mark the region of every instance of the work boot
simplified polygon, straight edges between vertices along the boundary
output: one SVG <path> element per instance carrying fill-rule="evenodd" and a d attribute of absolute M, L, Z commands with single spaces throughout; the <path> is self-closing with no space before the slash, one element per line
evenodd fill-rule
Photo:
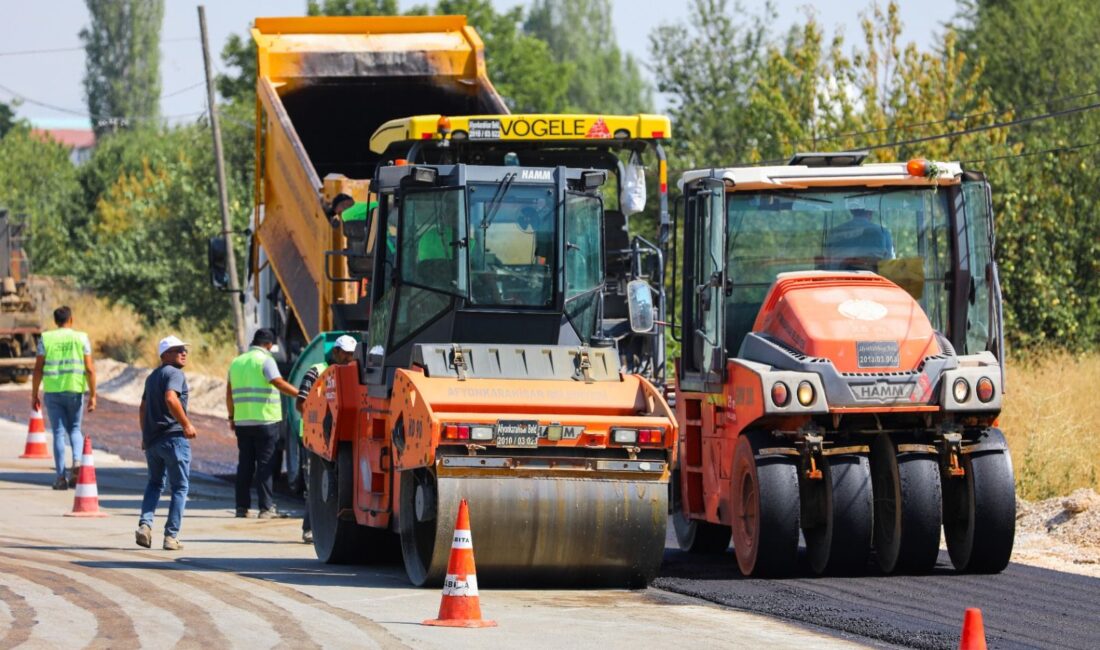
<path fill-rule="evenodd" d="M 75 488 L 77 483 L 81 466 L 79 463 L 74 463 L 72 467 L 69 471 L 68 480 L 68 487 Z"/>
<path fill-rule="evenodd" d="M 302 535 L 302 539 L 303 543 L 309 544 L 313 542 L 313 536 L 312 531 L 308 530 L 307 531 L 303 531 Z"/>
<path fill-rule="evenodd" d="M 290 514 L 283 512 L 277 511 L 276 507 L 272 507 L 261 511 L 257 514 L 259 519 L 275 519 L 288 518 Z"/>
<path fill-rule="evenodd" d="M 152 538 L 151 529 L 149 525 L 142 523 L 136 531 L 135 536 L 136 544 L 145 548 L 151 548 Z"/>
<path fill-rule="evenodd" d="M 65 490 L 69 489 L 69 483 L 65 475 L 63 474 L 56 477 L 55 481 L 52 487 L 55 490 Z"/>
<path fill-rule="evenodd" d="M 176 537 L 165 536 L 162 548 L 165 550 L 175 551 L 176 550 L 181 550 L 183 546 Z"/>
<path fill-rule="evenodd" d="M 249 512 L 247 508 L 243 508 L 237 507 L 235 513 L 235 518 L 248 518 Z"/>

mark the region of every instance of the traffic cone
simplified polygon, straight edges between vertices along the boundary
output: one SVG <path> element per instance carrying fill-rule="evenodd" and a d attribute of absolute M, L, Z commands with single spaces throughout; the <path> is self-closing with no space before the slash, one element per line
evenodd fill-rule
<path fill-rule="evenodd" d="M 481 616 L 467 502 L 464 498 L 460 504 L 454 531 L 453 542 L 448 564 L 447 575 L 444 583 L 440 608 L 437 619 L 423 621 L 423 625 L 476 628 L 483 627 L 493 627 L 497 625 L 495 621 L 483 620 Z"/>
<path fill-rule="evenodd" d="M 80 467 L 76 485 L 73 509 L 71 513 L 65 513 L 65 516 L 86 517 L 108 517 L 108 514 L 99 510 L 98 495 L 91 441 L 90 437 L 85 437 Z"/>
<path fill-rule="evenodd" d="M 967 608 L 965 611 L 960 643 L 959 650 L 987 650 L 986 638 L 985 636 L 981 610 L 978 608 Z"/>
<path fill-rule="evenodd" d="M 41 410 L 36 410 L 32 411 L 28 426 L 28 433 L 24 452 L 19 458 L 32 459 L 47 459 L 51 457 Z"/>

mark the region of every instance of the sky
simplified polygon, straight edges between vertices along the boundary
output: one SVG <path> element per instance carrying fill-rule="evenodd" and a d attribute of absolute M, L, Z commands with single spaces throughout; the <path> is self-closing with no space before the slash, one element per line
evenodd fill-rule
<path fill-rule="evenodd" d="M 25 98 L 15 114 L 38 125 L 57 128 L 79 128 L 88 126 L 83 90 L 84 54 L 78 34 L 90 21 L 83 0 L 53 0 L 33 3 L 26 0 L 0 0 L 0 102 L 10 103 L 14 97 Z M 194 120 L 205 108 L 203 64 L 196 7 L 200 3 L 193 0 L 165 0 L 165 16 L 161 34 L 161 113 L 171 122 Z M 648 63 L 648 37 L 653 28 L 661 24 L 687 21 L 690 17 L 688 0 L 612 0 L 618 45 L 644 63 Z M 219 53 L 230 33 L 245 34 L 254 16 L 304 15 L 306 0 L 206 0 L 206 16 L 215 68 L 221 67 Z M 860 35 L 859 14 L 867 9 L 871 0 L 773 0 L 779 15 L 775 28 L 777 32 L 803 19 L 808 11 L 813 12 L 830 34 L 840 28 L 849 41 Z M 957 13 L 954 1 L 924 2 L 901 0 L 901 17 L 905 26 L 903 41 L 912 41 L 922 48 L 931 48 L 944 23 Z M 492 0 L 499 9 L 530 4 L 530 0 Z M 422 2 L 398 0 L 403 9 Z M 744 0 L 743 4 L 751 9 L 763 3 Z M 658 110 L 663 102 L 658 98 Z"/>

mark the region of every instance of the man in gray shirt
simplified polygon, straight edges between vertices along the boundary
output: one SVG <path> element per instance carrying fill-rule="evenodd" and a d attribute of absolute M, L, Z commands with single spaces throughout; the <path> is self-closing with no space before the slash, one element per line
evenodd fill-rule
<path fill-rule="evenodd" d="M 196 431 L 186 414 L 189 392 L 187 382 L 182 369 L 187 361 L 187 345 L 175 336 L 168 336 L 161 340 L 158 346 L 161 364 L 146 380 L 140 408 L 140 424 L 142 432 L 142 447 L 146 455 L 149 476 L 142 503 L 142 509 L 135 543 L 146 548 L 151 547 L 153 516 L 167 477 L 171 492 L 171 500 L 164 532 L 163 549 L 178 550 L 182 548 L 178 538 L 189 487 L 189 473 L 191 458 L 190 440 L 196 437 Z"/>

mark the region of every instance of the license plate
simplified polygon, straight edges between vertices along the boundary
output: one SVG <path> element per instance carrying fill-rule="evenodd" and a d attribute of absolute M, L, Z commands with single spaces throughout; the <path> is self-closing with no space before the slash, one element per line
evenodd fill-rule
<path fill-rule="evenodd" d="M 496 432 L 496 447 L 533 448 L 538 447 L 539 425 L 537 421 L 498 421 Z"/>

